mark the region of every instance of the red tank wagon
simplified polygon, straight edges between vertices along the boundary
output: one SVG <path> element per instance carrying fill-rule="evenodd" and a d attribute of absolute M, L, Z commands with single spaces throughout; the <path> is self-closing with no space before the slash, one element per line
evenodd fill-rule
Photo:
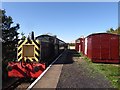
<path fill-rule="evenodd" d="M 92 61 L 92 62 L 96 62 L 111 63 L 120 63 L 120 35 L 115 34 L 101 33 L 94 33 L 96 34 L 92 34 L 88 36 L 85 38 L 85 43 L 84 41 L 85 47 L 84 54 L 88 56 Z"/>

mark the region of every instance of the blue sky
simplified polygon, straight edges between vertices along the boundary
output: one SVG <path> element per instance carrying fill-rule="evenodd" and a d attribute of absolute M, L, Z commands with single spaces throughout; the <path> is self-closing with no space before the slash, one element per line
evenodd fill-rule
<path fill-rule="evenodd" d="M 112 27 L 112 28 L 116 29 L 118 25 L 118 3 L 116 2 L 75 2 L 77 3 L 71 2 L 57 2 L 59 3 L 51 2 L 44 3 L 42 2 L 15 2 L 17 3 L 11 2 L 3 2 L 2 5 L 2 9 L 5 9 L 8 16 L 12 16 L 14 23 L 14 24 L 19 23 L 20 25 L 20 29 L 17 31 L 22 32 L 24 32 L 26 36 L 27 35 L 32 31 L 34 31 L 36 36 L 47 33 L 51 33 L 54 35 L 56 35 L 61 39 L 67 42 L 69 42 L 78 38 L 83 35 L 86 36 L 92 33 L 100 32 L 104 32 L 110 28 Z"/>

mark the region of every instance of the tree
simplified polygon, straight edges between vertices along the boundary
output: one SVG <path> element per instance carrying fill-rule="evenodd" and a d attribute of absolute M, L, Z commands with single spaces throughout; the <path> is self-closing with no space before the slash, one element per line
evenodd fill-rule
<path fill-rule="evenodd" d="M 119 26 L 116 30 L 117 33 L 120 34 L 120 28 Z"/>
<path fill-rule="evenodd" d="M 22 32 L 21 34 L 22 38 L 20 39 L 25 40 L 26 36 L 25 37 L 25 33 Z"/>
<path fill-rule="evenodd" d="M 113 30 L 115 29 L 111 28 L 105 32 L 109 33 L 113 33 L 115 31 Z"/>
<path fill-rule="evenodd" d="M 13 20 L 11 16 L 6 16 L 6 14 L 5 10 L 0 10 L 1 13 L 2 11 L 2 14 L 0 18 L 2 19 L 2 28 L 1 26 L 2 32 L 2 42 L 3 40 L 2 45 L 2 59 L 7 62 L 7 61 L 16 59 L 17 55 L 17 51 L 15 50 L 17 50 L 18 36 L 19 33 L 16 31 L 20 28 L 18 23 L 17 25 L 16 23 L 16 26 L 10 26 L 13 24 Z"/>
<path fill-rule="evenodd" d="M 120 34 L 120 27 L 118 27 L 118 28 L 114 30 L 115 29 L 111 28 L 105 32 L 107 32 L 107 33 Z"/>

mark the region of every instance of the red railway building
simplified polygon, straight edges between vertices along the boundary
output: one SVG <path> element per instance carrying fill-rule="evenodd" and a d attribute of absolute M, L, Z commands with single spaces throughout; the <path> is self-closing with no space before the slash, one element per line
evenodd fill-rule
<path fill-rule="evenodd" d="M 83 51 L 84 49 L 84 45 L 83 47 L 84 43 L 83 45 L 84 41 L 84 38 L 79 38 L 74 42 L 76 43 L 75 46 L 75 50 L 79 52 L 83 52 L 81 53 L 85 52 Z"/>

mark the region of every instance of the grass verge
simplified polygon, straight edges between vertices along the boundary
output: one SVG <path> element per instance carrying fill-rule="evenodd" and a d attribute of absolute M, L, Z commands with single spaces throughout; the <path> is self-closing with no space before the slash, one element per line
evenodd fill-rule
<path fill-rule="evenodd" d="M 110 80 L 110 81 L 112 84 L 114 88 L 116 88 L 120 89 L 120 71 L 119 73 L 120 69 L 120 65 L 116 64 L 111 64 L 97 63 L 92 63 L 92 62 L 89 58 L 88 59 L 85 55 L 84 60 L 86 60 L 87 64 L 88 62 L 89 67 L 90 67 L 94 69 L 94 72 L 98 72 L 102 74 L 109 80 Z"/>

